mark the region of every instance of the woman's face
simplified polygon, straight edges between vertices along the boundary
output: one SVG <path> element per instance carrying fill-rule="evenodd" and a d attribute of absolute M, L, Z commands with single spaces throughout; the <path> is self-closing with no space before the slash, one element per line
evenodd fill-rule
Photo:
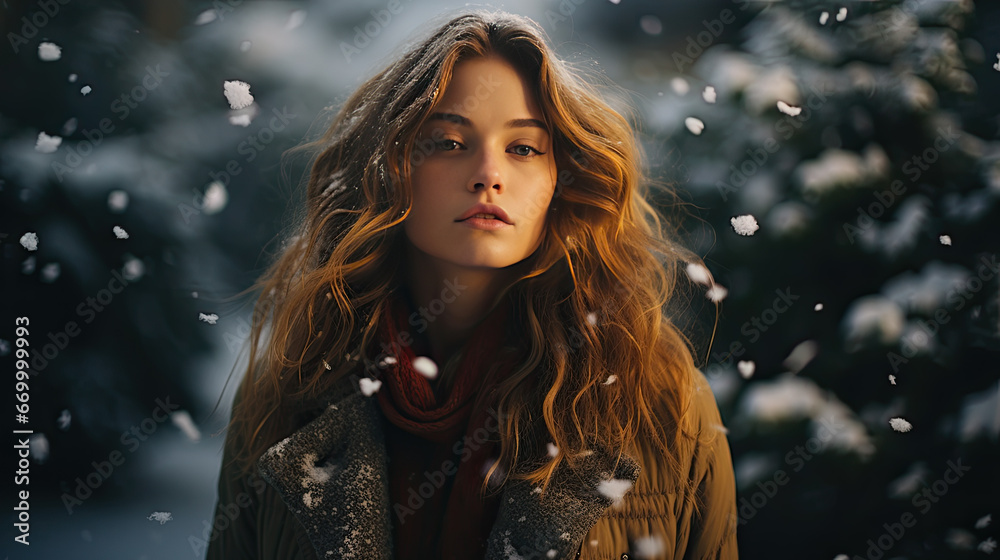
<path fill-rule="evenodd" d="M 551 140 L 530 87 L 510 64 L 499 57 L 467 59 L 456 64 L 452 79 L 420 132 L 411 161 L 413 196 L 411 212 L 404 222 L 404 229 L 409 240 L 416 248 L 430 256 L 458 266 L 501 268 L 520 262 L 532 254 L 541 243 L 548 207 L 554 192 L 557 174 Z M 459 221 L 468 210 L 478 203 L 497 205 L 505 211 L 510 224 L 497 220 L 477 220 Z"/>

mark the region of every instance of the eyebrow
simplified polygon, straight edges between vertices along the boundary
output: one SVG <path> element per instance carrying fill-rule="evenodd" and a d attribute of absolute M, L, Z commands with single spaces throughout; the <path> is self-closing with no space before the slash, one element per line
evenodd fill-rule
<path fill-rule="evenodd" d="M 514 128 L 533 127 L 542 129 L 548 133 L 548 127 L 542 121 L 532 118 L 511 119 L 505 123 L 505 128 Z M 472 127 L 471 121 L 464 116 L 452 113 L 436 112 L 430 115 L 428 120 L 445 120 L 463 126 Z"/>

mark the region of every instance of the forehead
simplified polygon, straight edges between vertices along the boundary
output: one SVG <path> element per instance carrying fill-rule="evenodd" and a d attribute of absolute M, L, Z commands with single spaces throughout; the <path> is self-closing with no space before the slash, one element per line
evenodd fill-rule
<path fill-rule="evenodd" d="M 459 61 L 454 67 L 451 80 L 436 105 L 434 111 L 464 115 L 475 121 L 474 117 L 503 119 L 519 117 L 530 117 L 543 120 L 536 98 L 537 94 L 530 83 L 509 62 L 499 57 L 492 56 L 471 58 Z"/>

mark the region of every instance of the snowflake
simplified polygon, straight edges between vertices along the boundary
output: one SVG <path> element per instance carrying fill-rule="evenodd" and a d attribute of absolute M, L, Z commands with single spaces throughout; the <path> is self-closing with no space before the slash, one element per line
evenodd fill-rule
<path fill-rule="evenodd" d="M 209 324 L 215 325 L 218 319 L 218 315 L 213 313 L 209 314 L 199 313 L 199 319 Z"/>
<path fill-rule="evenodd" d="M 748 379 L 753 375 L 755 371 L 755 362 L 751 361 L 744 361 L 740 360 L 737 365 L 738 372 L 746 379 Z"/>
<path fill-rule="evenodd" d="M 414 369 L 419 373 L 430 379 L 435 379 L 438 374 L 438 365 L 431 359 L 425 356 L 415 357 L 412 363 Z"/>
<path fill-rule="evenodd" d="M 36 233 L 32 232 L 28 232 L 23 235 L 20 239 L 20 243 L 23 247 L 29 251 L 33 251 L 37 250 L 38 241 L 38 237 Z"/>
<path fill-rule="evenodd" d="M 380 389 L 382 382 L 379 380 L 375 380 L 368 378 L 362 378 L 359 382 L 360 389 L 364 395 L 370 397 Z"/>
<path fill-rule="evenodd" d="M 693 117 L 689 117 L 684 120 L 685 125 L 690 132 L 695 135 L 700 135 L 705 127 L 703 121 Z"/>
<path fill-rule="evenodd" d="M 129 237 L 128 233 L 124 229 L 119 226 L 114 226 L 113 231 L 118 239 L 128 239 Z"/>
<path fill-rule="evenodd" d="M 888 377 L 888 378 L 892 385 L 896 385 L 896 378 L 895 376 L 890 374 Z"/>
<path fill-rule="evenodd" d="M 710 86 L 706 86 L 702 94 L 704 100 L 708 103 L 715 104 L 717 97 L 716 92 L 714 87 Z"/>
<path fill-rule="evenodd" d="M 838 22 L 842 22 L 846 19 L 847 15 L 847 9 L 846 7 L 842 7 L 838 12 L 836 18 Z"/>
<path fill-rule="evenodd" d="M 991 522 L 991 514 L 982 517 L 977 520 L 975 524 L 975 529 L 982 529 L 988 526 Z"/>
<path fill-rule="evenodd" d="M 609 385 L 615 383 L 617 380 L 617 376 L 613 374 L 612 374 L 608 376 L 608 378 L 601 384 L 605 385 Z"/>
<path fill-rule="evenodd" d="M 631 480 L 613 479 L 608 480 L 603 480 L 598 484 L 597 491 L 602 495 L 612 500 L 612 505 L 616 507 L 620 506 L 624 499 L 624 495 L 631 489 L 633 484 Z"/>
<path fill-rule="evenodd" d="M 992 538 L 988 538 L 988 539 L 980 543 L 977 550 L 990 554 L 996 549 L 997 545 L 996 541 Z"/>
<path fill-rule="evenodd" d="M 704 265 L 697 263 L 689 263 L 686 268 L 686 273 L 693 282 L 706 285 L 711 285 L 712 282 L 710 273 Z"/>
<path fill-rule="evenodd" d="M 51 42 L 41 42 L 38 47 L 38 56 L 43 61 L 55 61 L 61 59 L 61 47 Z"/>
<path fill-rule="evenodd" d="M 232 109 L 241 109 L 250 106 L 253 102 L 253 96 L 249 93 L 250 85 L 242 81 L 237 80 L 233 81 L 224 81 L 224 94 Z"/>
<path fill-rule="evenodd" d="M 829 17 L 829 13 L 827 11 L 823 11 L 820 16 L 820 17 L 819 21 L 820 25 L 825 25 L 827 22 Z"/>
<path fill-rule="evenodd" d="M 55 135 L 49 136 L 44 131 L 40 132 L 36 141 L 35 150 L 44 153 L 51 153 L 55 152 L 62 141 L 61 137 Z"/>
<path fill-rule="evenodd" d="M 731 218 L 731 224 L 735 232 L 741 235 L 750 236 L 754 234 L 759 228 L 757 221 L 752 215 L 747 214 Z"/>
<path fill-rule="evenodd" d="M 713 284 L 711 288 L 706 292 L 706 296 L 711 300 L 716 303 L 723 300 L 727 296 L 728 292 L 726 288 L 722 286 L 717 284 Z"/>
<path fill-rule="evenodd" d="M 550 457 L 554 457 L 558 456 L 559 450 L 557 446 L 554 443 L 550 442 L 547 445 L 547 452 Z"/>
<path fill-rule="evenodd" d="M 940 235 L 939 238 L 940 244 L 950 246 L 952 245 L 952 241 L 949 235 Z"/>
<path fill-rule="evenodd" d="M 159 521 L 161 525 L 167 522 L 172 520 L 171 512 L 154 512 L 146 519 L 148 520 Z"/>
<path fill-rule="evenodd" d="M 777 107 L 779 111 L 790 116 L 796 116 L 800 114 L 802 110 L 801 107 L 797 107 L 789 105 L 784 102 L 779 100 L 777 103 Z"/>
<path fill-rule="evenodd" d="M 897 417 L 891 419 L 889 421 L 892 428 L 897 431 L 902 432 L 909 432 L 912 428 L 912 424 L 902 418 Z"/>

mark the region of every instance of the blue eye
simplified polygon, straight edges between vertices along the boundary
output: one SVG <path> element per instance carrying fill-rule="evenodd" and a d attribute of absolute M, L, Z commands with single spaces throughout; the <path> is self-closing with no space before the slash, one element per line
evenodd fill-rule
<path fill-rule="evenodd" d="M 543 153 L 532 147 L 527 145 L 518 145 L 513 148 L 515 154 L 519 156 L 526 157 L 531 156 L 533 152 L 536 155 L 542 155 Z"/>

